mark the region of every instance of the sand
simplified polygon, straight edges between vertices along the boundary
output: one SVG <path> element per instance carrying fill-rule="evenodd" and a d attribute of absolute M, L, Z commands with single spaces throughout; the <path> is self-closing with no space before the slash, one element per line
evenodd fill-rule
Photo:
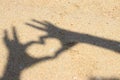
<path fill-rule="evenodd" d="M 38 30 L 31 27 L 25 24 L 26 23 L 30 23 L 35 25 L 39 27 L 43 26 L 32 21 L 34 19 L 38 20 L 39 21 L 47 21 L 55 25 L 59 28 L 70 31 L 78 33 L 87 34 L 99 37 L 110 40 L 112 40 L 120 42 L 120 1 L 118 0 L 0 0 L 0 77 L 3 77 L 6 69 L 7 62 L 9 62 L 8 58 L 10 54 L 5 44 L 4 39 L 5 33 L 3 32 L 7 29 L 10 40 L 14 39 L 13 38 L 13 34 L 12 31 L 13 27 L 15 27 L 17 32 L 18 37 L 21 43 L 21 44 L 25 44 L 31 41 L 39 41 L 40 36 L 43 36 L 47 34 L 45 31 Z M 37 62 L 37 63 L 22 70 L 21 69 L 20 76 L 20 80 L 109 80 L 112 78 L 120 79 L 120 52 L 116 52 L 112 50 L 97 46 L 81 42 L 72 47 L 65 51 L 61 52 L 63 54 L 61 54 L 57 57 L 53 59 L 49 59 L 45 61 Z M 26 49 L 26 53 L 33 58 L 39 58 L 47 56 L 52 56 L 55 52 L 61 48 L 61 41 L 55 38 L 48 38 L 46 39 L 45 40 L 45 44 L 34 44 L 30 46 Z M 118 49 L 120 46 L 120 44 L 118 44 Z M 98 79 L 93 79 L 96 78 Z"/>

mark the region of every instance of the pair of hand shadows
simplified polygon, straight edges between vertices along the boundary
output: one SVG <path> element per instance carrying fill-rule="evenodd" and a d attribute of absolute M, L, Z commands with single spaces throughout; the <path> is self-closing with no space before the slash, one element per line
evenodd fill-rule
<path fill-rule="evenodd" d="M 0 80 L 20 80 L 20 75 L 21 71 L 39 62 L 41 62 L 52 59 L 56 58 L 64 51 L 69 49 L 75 45 L 79 43 L 84 43 L 89 44 L 100 47 L 114 51 L 120 53 L 120 47 L 118 46 L 120 43 L 120 42 L 112 40 L 102 38 L 95 36 L 90 35 L 82 33 L 78 33 L 74 32 L 59 28 L 56 26 L 46 21 L 44 22 L 40 22 L 36 20 L 33 19 L 32 21 L 39 24 L 44 26 L 44 28 L 28 23 L 25 24 L 28 25 L 33 28 L 47 32 L 47 35 L 45 36 L 41 36 L 39 41 L 31 41 L 25 44 L 22 44 L 19 40 L 17 36 L 17 33 L 15 28 L 13 28 L 13 32 L 14 38 L 15 39 L 11 40 L 8 38 L 8 34 L 6 30 L 4 33 L 5 34 L 4 38 L 4 41 L 9 52 L 8 60 L 3 76 Z M 38 59 L 39 58 L 34 58 L 30 57 L 26 52 L 26 49 L 31 45 L 36 43 L 39 44 L 45 44 L 45 39 L 47 39 L 48 38 L 55 38 L 59 40 L 62 46 L 59 50 L 55 52 L 53 56 L 48 56 L 42 57 Z"/>

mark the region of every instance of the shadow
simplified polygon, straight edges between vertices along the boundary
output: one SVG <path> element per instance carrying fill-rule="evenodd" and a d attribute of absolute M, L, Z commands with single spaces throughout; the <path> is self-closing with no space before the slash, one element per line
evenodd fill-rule
<path fill-rule="evenodd" d="M 92 80 L 120 80 L 119 78 L 111 77 L 113 78 L 106 78 L 102 77 L 96 78 L 98 77 L 93 77 L 89 79 Z"/>
<path fill-rule="evenodd" d="M 44 44 L 45 44 L 45 39 L 50 38 L 55 38 L 59 40 L 62 46 L 61 49 L 58 50 L 53 57 L 54 58 L 56 58 L 61 53 L 66 50 L 67 50 L 75 45 L 79 43 L 83 43 L 93 45 L 99 47 L 100 47 L 113 51 L 120 53 L 120 42 L 116 41 L 103 38 L 87 34 L 74 32 L 63 29 L 60 28 L 54 25 L 49 22 L 46 21 L 42 22 L 38 21 L 34 19 L 33 18 L 32 22 L 40 24 L 40 25 L 44 26 L 44 28 L 39 26 L 37 26 L 33 24 L 29 23 L 25 23 L 26 25 L 30 25 L 29 26 L 38 30 L 47 32 L 47 35 L 40 37 L 40 39 L 39 43 Z"/>
<path fill-rule="evenodd" d="M 48 60 L 57 58 L 62 52 L 69 49 L 75 45 L 79 43 L 84 43 L 89 44 L 100 47 L 111 50 L 112 51 L 119 52 L 120 54 L 120 47 L 118 46 L 120 43 L 120 42 L 106 39 L 90 35 L 81 33 L 78 33 L 66 30 L 59 28 L 56 26 L 46 21 L 44 22 L 40 22 L 36 20 L 31 20 L 34 22 L 40 24 L 44 26 L 44 28 L 37 26 L 34 25 L 29 23 L 25 23 L 31 27 L 35 28 L 35 29 L 44 31 L 48 33 L 46 36 L 42 36 L 39 41 L 31 41 L 24 44 L 20 42 L 20 40 L 18 38 L 17 32 L 14 26 L 13 29 L 13 40 L 11 40 L 9 39 L 7 30 L 4 31 L 4 39 L 3 39 L 5 44 L 7 48 L 9 53 L 8 55 L 7 62 L 3 76 L 0 80 L 20 80 L 20 75 L 23 70 L 34 65 L 39 62 L 43 62 Z M 27 48 L 33 44 L 45 44 L 45 39 L 47 39 L 48 38 L 54 38 L 58 39 L 61 43 L 62 47 L 57 51 L 55 53 L 53 56 L 47 56 L 38 58 L 34 58 L 28 55 L 26 51 Z"/>
<path fill-rule="evenodd" d="M 4 73 L 3 72 L 3 76 L 4 77 L 0 78 L 0 80 L 20 80 L 20 76 L 21 72 L 22 71 L 27 68 L 39 62 L 41 62 L 45 61 L 49 59 L 51 59 L 51 58 L 50 56 L 42 57 L 38 59 L 39 58 L 33 58 L 29 56 L 26 52 L 27 47 L 33 44 L 38 43 L 37 41 L 31 41 L 25 44 L 22 44 L 19 40 L 17 34 L 17 32 L 14 26 L 13 29 L 13 35 L 14 39 L 12 40 L 10 40 L 8 36 L 8 32 L 5 30 L 4 32 L 5 36 L 4 34 L 4 39 L 3 39 L 6 46 L 9 52 L 7 60 L 7 62 Z"/>

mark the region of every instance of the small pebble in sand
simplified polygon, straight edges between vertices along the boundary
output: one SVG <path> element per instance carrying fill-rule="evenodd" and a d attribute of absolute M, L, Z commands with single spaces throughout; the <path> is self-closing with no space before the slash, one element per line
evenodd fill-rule
<path fill-rule="evenodd" d="M 56 49 L 52 48 L 51 47 L 50 52 L 54 52 L 55 50 Z"/>
<path fill-rule="evenodd" d="M 77 77 L 73 77 L 73 80 L 77 80 Z"/>

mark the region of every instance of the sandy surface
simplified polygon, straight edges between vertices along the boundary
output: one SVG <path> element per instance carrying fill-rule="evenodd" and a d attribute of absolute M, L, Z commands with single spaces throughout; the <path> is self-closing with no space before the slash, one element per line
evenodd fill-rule
<path fill-rule="evenodd" d="M 83 33 L 96 36 L 99 37 L 117 41 L 120 41 L 120 0 L 0 0 L 0 77 L 4 76 L 3 74 L 5 71 L 5 67 L 8 61 L 7 61 L 9 54 L 9 52 L 3 40 L 4 35 L 4 30 L 7 30 L 9 35 L 10 39 L 13 39 L 12 28 L 14 26 L 15 26 L 17 31 L 20 42 L 24 44 L 30 41 L 38 41 L 40 36 L 46 35 L 46 32 L 34 29 L 25 24 L 26 22 L 34 24 L 39 26 L 39 24 L 37 24 L 31 21 L 33 19 L 37 19 L 35 20 L 41 21 L 45 20 L 63 29 L 79 33 Z M 100 78 L 106 78 L 106 80 L 112 78 L 119 78 L 120 80 L 120 56 L 119 52 L 115 52 L 111 50 L 96 46 L 84 43 L 78 43 L 78 44 L 71 48 L 67 50 L 62 52 L 62 54 L 58 57 L 54 59 L 45 61 L 46 62 L 39 62 L 21 71 L 20 76 L 20 80 L 93 80 L 94 77 L 99 78 L 102 80 L 104 80 Z M 26 51 L 28 55 L 34 58 L 39 58 L 50 55 L 54 55 L 54 51 L 55 53 L 61 46 L 61 44 L 59 40 L 54 38 L 49 38 L 45 40 L 47 44 L 41 45 L 43 44 L 35 44 L 28 47 Z M 119 46 L 120 44 L 118 44 L 118 48 Z"/>

